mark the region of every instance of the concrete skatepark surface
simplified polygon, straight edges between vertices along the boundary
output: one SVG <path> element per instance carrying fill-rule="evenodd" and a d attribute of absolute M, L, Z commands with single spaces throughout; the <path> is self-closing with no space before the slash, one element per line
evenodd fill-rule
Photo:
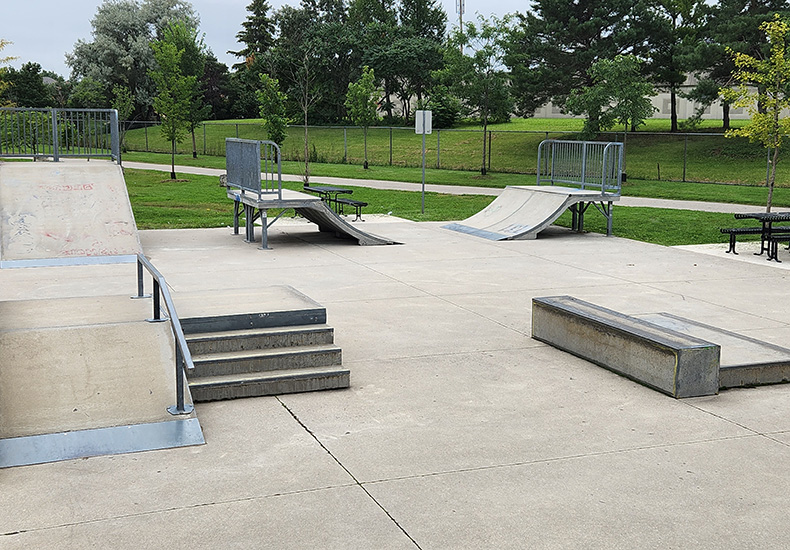
<path fill-rule="evenodd" d="M 325 306 L 353 378 L 349 390 L 197 404 L 207 445 L 0 470 L 0 545 L 3 549 L 56 548 L 368 548 L 602 548 L 786 548 L 790 537 L 786 513 L 790 503 L 790 385 L 724 391 L 718 396 L 678 401 L 529 338 L 532 297 L 567 294 L 631 315 L 666 312 L 783 346 L 790 328 L 786 269 L 766 263 L 749 263 L 719 252 L 701 253 L 551 228 L 537 240 L 493 242 L 441 229 L 442 224 L 370 219 L 365 227 L 405 243 L 397 247 L 362 247 L 316 232 L 312 224 L 271 227 L 272 251 L 259 250 L 230 235 L 232 229 L 142 231 L 143 248 L 177 293 L 288 284 Z M 84 265 L 0 271 L 0 300 L 22 299 L 35 287 L 38 297 L 128 292 L 128 286 L 87 277 Z M 108 272 L 133 266 L 106 266 Z"/>
<path fill-rule="evenodd" d="M 58 162 L 0 162 L 0 267 L 105 263 L 131 260 L 141 249 L 121 169 L 118 165 L 107 161 L 70 160 Z"/>

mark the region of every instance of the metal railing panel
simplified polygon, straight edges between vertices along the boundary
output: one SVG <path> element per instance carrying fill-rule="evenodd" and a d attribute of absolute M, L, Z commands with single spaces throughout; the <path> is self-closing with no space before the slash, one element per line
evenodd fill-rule
<path fill-rule="evenodd" d="M 623 145 L 618 142 L 603 142 L 552 140 L 543 140 L 538 147 L 537 185 L 566 185 L 584 189 L 596 189 L 604 193 L 620 193 L 622 181 L 622 167 Z"/>
<path fill-rule="evenodd" d="M 227 185 L 239 189 L 244 193 L 249 192 L 254 193 L 259 200 L 265 195 L 275 195 L 279 201 L 282 197 L 282 174 L 280 149 L 274 142 L 233 138 L 225 138 Z"/>
<path fill-rule="evenodd" d="M 117 111 L 108 109 L 48 109 L 0 108 L 0 157 L 51 157 L 55 162 L 64 157 L 93 158 L 105 157 L 120 163 L 120 144 Z"/>

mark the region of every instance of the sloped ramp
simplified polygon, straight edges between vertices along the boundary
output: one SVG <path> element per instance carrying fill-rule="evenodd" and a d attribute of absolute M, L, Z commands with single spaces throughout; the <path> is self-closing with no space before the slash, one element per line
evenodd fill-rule
<path fill-rule="evenodd" d="M 319 200 L 303 207 L 295 209 L 297 213 L 301 215 L 310 221 L 318 225 L 320 230 L 324 232 L 333 232 L 337 235 L 357 240 L 359 245 L 385 245 L 398 244 L 394 240 L 371 233 L 363 231 L 348 222 L 335 212 L 323 201 Z"/>
<path fill-rule="evenodd" d="M 0 268 L 118 263 L 135 262 L 137 253 L 142 251 L 121 167 L 111 161 L 95 160 L 69 160 L 57 162 L 0 162 Z"/>
<path fill-rule="evenodd" d="M 245 206 L 245 211 L 254 210 L 265 212 L 271 209 L 279 210 L 292 208 L 296 212 L 319 227 L 319 231 L 333 233 L 337 236 L 356 240 L 359 245 L 382 245 L 401 244 L 391 239 L 364 231 L 346 221 L 326 204 L 323 200 L 313 195 L 291 190 L 283 189 L 281 198 L 269 198 L 265 196 L 259 200 L 256 196 L 242 193 L 237 189 L 228 188 L 227 197 Z M 234 225 L 238 226 L 238 218 L 240 214 L 237 208 L 235 215 Z M 246 212 L 245 217 L 252 218 L 252 213 Z M 249 237 L 250 225 L 247 229 Z"/>
<path fill-rule="evenodd" d="M 174 417 L 167 410 L 175 401 L 175 349 L 169 323 L 150 323 L 144 320 L 150 315 L 151 300 L 130 300 L 127 295 L 32 300 L 0 301 L 0 468 L 57 461 L 83 457 L 143 451 L 203 444 L 204 438 L 195 412 Z"/>
<path fill-rule="evenodd" d="M 538 233 L 553 223 L 565 210 L 578 203 L 603 201 L 610 202 L 618 200 L 620 195 L 604 194 L 598 191 L 555 186 L 508 186 L 496 199 L 483 210 L 461 222 L 445 225 L 444 228 L 492 240 L 535 239 Z"/>

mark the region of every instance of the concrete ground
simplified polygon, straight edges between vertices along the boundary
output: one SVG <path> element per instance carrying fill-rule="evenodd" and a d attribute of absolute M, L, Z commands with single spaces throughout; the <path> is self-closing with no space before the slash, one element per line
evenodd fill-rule
<path fill-rule="evenodd" d="M 530 338 L 531 297 L 568 294 L 629 314 L 669 312 L 785 346 L 790 329 L 787 271 L 765 262 L 751 264 L 720 252 L 706 253 L 552 229 L 533 241 L 493 242 L 441 229 L 441 224 L 369 219 L 364 228 L 406 244 L 363 248 L 322 234 L 306 223 L 274 224 L 269 235 L 272 250 L 264 251 L 223 229 L 142 231 L 142 247 L 173 288 L 177 307 L 179 292 L 289 284 L 325 306 L 352 378 L 349 390 L 197 404 L 207 445 L 0 470 L 0 549 L 61 548 L 319 548 L 323 549 L 632 548 L 786 548 L 790 540 L 790 475 L 790 385 L 724 391 L 715 397 L 675 400 Z M 90 279 L 82 267 L 48 267 L 45 284 L 29 270 L 3 270 L 0 300 L 30 293 L 86 295 L 122 291 L 120 282 Z"/>

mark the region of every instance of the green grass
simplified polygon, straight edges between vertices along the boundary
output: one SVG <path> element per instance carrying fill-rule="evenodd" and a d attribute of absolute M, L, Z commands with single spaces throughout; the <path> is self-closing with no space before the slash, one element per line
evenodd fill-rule
<path fill-rule="evenodd" d="M 766 205 L 767 191 L 764 186 L 729 185 L 658 180 L 641 180 L 630 177 L 623 187 L 623 195 L 628 196 L 741 204 Z M 343 164 L 329 164 L 311 163 L 311 175 L 363 179 L 375 179 L 388 181 L 421 182 L 422 173 L 420 168 L 374 166 L 365 171 L 361 166 Z M 427 169 L 426 174 L 427 183 L 499 188 L 509 185 L 531 185 L 535 183 L 534 176 L 508 173 L 491 173 L 484 177 L 475 172 L 465 171 Z M 188 153 L 176 157 L 176 165 L 199 166 L 221 169 L 225 168 L 225 157 L 202 156 L 195 160 Z M 123 160 L 161 164 L 170 164 L 170 155 L 154 153 L 128 153 Z M 774 205 L 778 207 L 790 207 L 790 187 L 778 187 L 774 193 Z M 304 167 L 300 162 L 283 162 L 283 173 L 299 174 Z"/>
<path fill-rule="evenodd" d="M 179 174 L 178 181 L 171 181 L 167 173 L 126 168 L 125 177 L 134 213 L 139 229 L 223 227 L 232 225 L 232 206 L 216 177 Z M 617 236 L 664 245 L 695 244 L 726 242 L 726 237 L 719 232 L 719 227 L 735 227 L 749 225 L 749 220 L 736 220 L 729 214 L 649 208 L 633 208 L 617 207 L 614 212 L 614 232 Z M 368 203 L 365 214 L 387 214 L 415 221 L 450 221 L 464 219 L 481 210 L 492 201 L 494 197 L 426 193 L 426 212 L 421 214 L 421 193 L 413 192 L 354 188 L 354 198 Z M 606 230 L 604 218 L 591 208 L 585 218 L 585 230 L 602 233 Z M 557 225 L 570 226 L 570 214 L 566 212 L 558 221 Z M 302 186 L 298 183 L 287 183 L 285 187 L 297 190 Z"/>
<path fill-rule="evenodd" d="M 764 183 L 766 172 L 766 152 L 742 138 L 735 139 L 706 135 L 678 135 L 656 136 L 649 133 L 668 130 L 668 120 L 651 119 L 645 127 L 627 137 L 626 169 L 631 179 L 651 179 L 738 183 L 753 185 Z M 535 174 L 537 145 L 546 137 L 577 139 L 576 132 L 581 129 L 582 121 L 575 119 L 515 119 L 511 122 L 492 126 L 490 162 L 490 170 L 497 173 Z M 427 167 L 478 172 L 482 163 L 482 134 L 479 126 L 468 125 L 458 129 L 436 131 L 426 139 L 426 161 Z M 379 167 L 419 167 L 421 162 L 421 138 L 411 129 L 370 128 L 368 139 L 368 156 L 370 164 Z M 318 163 L 361 165 L 364 159 L 362 129 L 349 128 L 311 127 L 309 131 L 311 154 Z M 209 122 L 196 133 L 200 155 L 224 156 L 224 137 L 265 139 L 265 133 L 259 120 Z M 132 151 L 168 152 L 170 147 L 162 138 L 157 128 L 131 130 L 126 134 L 125 145 Z M 291 127 L 283 147 L 284 160 L 298 161 L 303 158 L 302 128 Z M 787 163 L 779 162 L 777 179 L 778 185 L 790 187 L 790 168 Z M 705 121 L 700 131 L 718 131 L 718 121 Z M 191 140 L 187 139 L 178 149 L 182 153 L 191 151 Z"/>

